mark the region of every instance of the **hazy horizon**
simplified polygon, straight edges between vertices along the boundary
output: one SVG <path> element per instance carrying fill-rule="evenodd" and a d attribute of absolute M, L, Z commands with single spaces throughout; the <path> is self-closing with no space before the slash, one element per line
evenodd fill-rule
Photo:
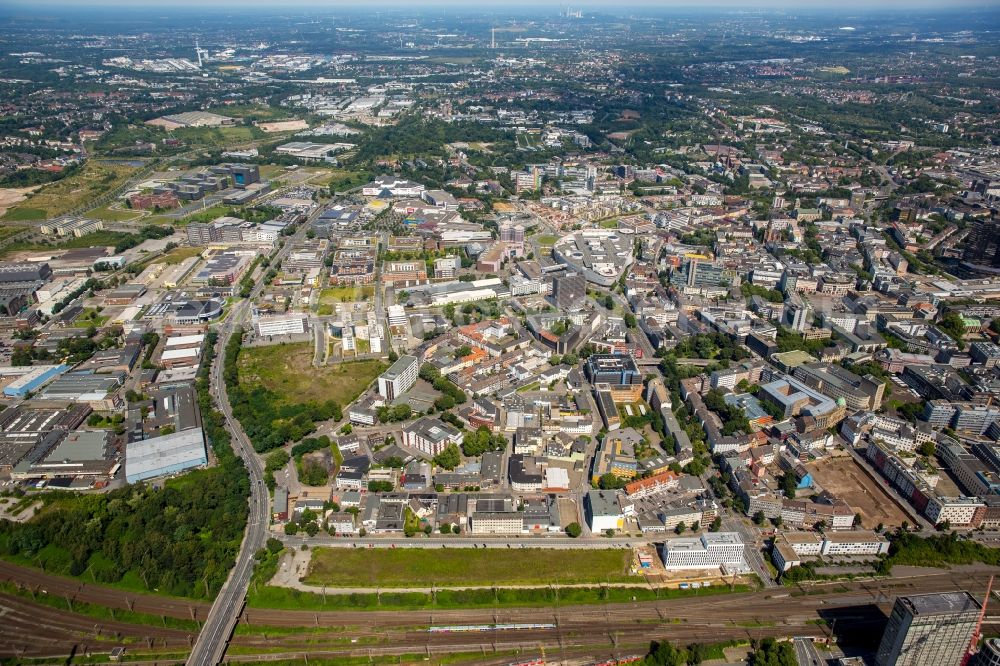
<path fill-rule="evenodd" d="M 607 3 L 594 0 L 581 0 L 573 2 L 545 0 L 538 1 L 516 0 L 481 3 L 472 8 L 463 0 L 386 0 L 379 3 L 379 9 L 358 7 L 356 3 L 343 0 L 291 0 L 279 4 L 271 0 L 212 0 L 208 2 L 193 0 L 145 0 L 140 7 L 132 0 L 12 0 L 0 8 L 26 10 L 111 8 L 135 12 L 147 10 L 181 9 L 220 10 L 244 9 L 285 11 L 291 9 L 331 10 L 376 13 L 387 8 L 415 10 L 460 9 L 467 13 L 474 13 L 478 10 L 493 12 L 504 9 L 534 9 L 541 12 L 566 8 L 592 10 L 598 10 L 602 13 L 617 13 L 635 10 L 657 10 L 668 9 L 708 11 L 721 10 L 773 10 L 802 12 L 847 10 L 852 11 L 920 10 L 946 12 L 960 7 L 967 8 L 1000 9 L 1000 0 L 952 0 L 945 5 L 939 0 L 819 0 L 807 4 L 788 0 L 719 0 L 707 3 L 690 0 L 632 0 L 609 8 Z"/>

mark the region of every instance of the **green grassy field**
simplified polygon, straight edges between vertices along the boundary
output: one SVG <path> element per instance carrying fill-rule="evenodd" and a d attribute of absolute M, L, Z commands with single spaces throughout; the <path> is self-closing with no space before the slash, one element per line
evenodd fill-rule
<path fill-rule="evenodd" d="M 230 117 L 243 119 L 247 121 L 268 121 L 288 119 L 292 116 L 283 109 L 261 105 L 240 105 L 226 106 L 212 110 L 213 113 Z"/>
<path fill-rule="evenodd" d="M 24 231 L 27 227 L 4 224 L 0 225 L 0 241 L 2 241 L 18 234 Z"/>
<path fill-rule="evenodd" d="M 46 211 L 41 209 L 29 207 L 16 206 L 8 211 L 2 219 L 5 221 L 30 221 L 46 219 L 47 215 Z"/>
<path fill-rule="evenodd" d="M 221 216 L 228 215 L 234 210 L 231 206 L 223 205 L 215 205 L 198 211 L 179 220 L 173 218 L 175 222 L 186 224 L 192 222 L 209 222 Z"/>
<path fill-rule="evenodd" d="M 44 219 L 60 215 L 76 208 L 118 186 L 137 170 L 133 168 L 119 165 L 102 164 L 89 160 L 79 172 L 45 186 L 28 197 L 25 201 L 10 209 L 3 219 L 9 221 Z"/>
<path fill-rule="evenodd" d="M 360 171 L 354 172 L 338 170 L 334 170 L 331 176 L 325 180 L 318 178 L 313 183 L 334 187 L 339 191 L 347 190 L 368 183 L 372 177 L 369 173 Z"/>
<path fill-rule="evenodd" d="M 188 258 L 198 256 L 206 249 L 202 247 L 178 247 L 170 251 L 158 259 L 157 262 L 172 265 L 178 264 Z"/>
<path fill-rule="evenodd" d="M 548 234 L 544 234 L 533 237 L 541 246 L 553 246 L 557 240 L 556 236 Z"/>
<path fill-rule="evenodd" d="M 318 368 L 312 366 L 314 347 L 311 341 L 270 346 L 244 348 L 239 355 L 239 377 L 241 382 L 259 383 L 276 393 L 281 401 L 290 404 L 312 401 L 334 400 L 341 405 L 349 405 L 389 366 L 380 360 L 357 361 Z"/>
<path fill-rule="evenodd" d="M 374 285 L 349 285 L 347 286 L 341 286 L 325 288 L 320 291 L 318 302 L 320 306 L 327 305 L 333 305 L 337 303 L 360 301 L 371 299 L 374 295 Z"/>
<path fill-rule="evenodd" d="M 321 291 L 320 300 L 325 301 L 348 302 L 367 299 L 374 296 L 374 285 L 348 285 L 346 286 L 341 286 L 325 288 Z"/>
<path fill-rule="evenodd" d="M 266 136 L 262 131 L 252 126 L 232 126 L 230 127 L 187 127 L 174 130 L 174 135 L 193 146 L 223 147 L 236 143 L 244 143 Z"/>
<path fill-rule="evenodd" d="M 87 212 L 86 216 L 91 218 L 113 222 L 122 222 L 136 220 L 144 215 L 139 211 L 123 209 L 113 209 L 108 206 L 104 206 Z"/>
<path fill-rule="evenodd" d="M 270 180 L 284 175 L 288 173 L 284 167 L 279 165 L 261 165 L 259 168 L 261 178 Z"/>
<path fill-rule="evenodd" d="M 5 247 L 1 254 L 7 254 L 18 251 L 26 251 L 60 249 L 73 249 L 100 246 L 114 246 L 129 236 L 126 233 L 103 230 L 87 234 L 81 237 L 72 237 L 64 239 L 57 239 L 53 237 L 52 241 L 47 243 L 27 242 L 14 242 Z"/>
<path fill-rule="evenodd" d="M 640 582 L 641 578 L 629 573 L 631 551 L 618 549 L 551 551 L 536 549 L 501 550 L 460 548 L 442 550 L 434 549 L 314 549 L 308 574 L 302 580 L 308 584 L 336 587 L 400 587 L 482 585 L 526 585 Z"/>

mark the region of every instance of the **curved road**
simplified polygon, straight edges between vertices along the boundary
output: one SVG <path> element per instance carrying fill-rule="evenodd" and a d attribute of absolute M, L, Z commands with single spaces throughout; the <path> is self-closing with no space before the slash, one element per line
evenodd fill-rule
<path fill-rule="evenodd" d="M 248 298 L 241 301 L 218 330 L 217 353 L 213 364 L 210 381 L 211 392 L 218 408 L 225 418 L 235 452 L 245 463 L 250 479 L 249 515 L 243 541 L 233 570 L 217 596 L 187 660 L 188 666 L 213 666 L 222 661 L 229 640 L 243 608 L 254 566 L 254 557 L 257 551 L 264 546 L 270 519 L 269 494 L 264 482 L 264 471 L 260 460 L 238 420 L 233 416 L 223 376 L 226 346 L 235 331 L 241 329 L 250 309 L 250 305 L 263 289 L 265 269 Z M 286 238 L 283 246 L 271 260 L 272 264 L 281 261 L 295 243 L 302 238 L 321 208 L 317 208 L 291 238 Z"/>

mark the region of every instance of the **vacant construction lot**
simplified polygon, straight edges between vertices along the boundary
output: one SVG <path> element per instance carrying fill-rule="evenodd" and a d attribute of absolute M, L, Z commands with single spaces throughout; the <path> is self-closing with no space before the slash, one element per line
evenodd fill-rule
<path fill-rule="evenodd" d="M 317 303 L 318 315 L 330 315 L 334 313 L 337 304 L 364 301 L 368 301 L 374 297 L 374 285 L 346 285 L 334 287 L 325 288 L 320 291 Z"/>
<path fill-rule="evenodd" d="M 356 588 L 397 587 L 418 588 L 505 585 L 528 585 L 636 582 L 641 578 L 628 574 L 632 552 L 626 549 L 572 550 L 512 549 L 508 550 L 459 548 L 437 549 L 388 548 L 368 549 L 313 549 L 309 571 L 302 580 L 306 584 Z"/>
<path fill-rule="evenodd" d="M 875 528 L 880 522 L 886 526 L 896 526 L 909 519 L 880 485 L 876 483 L 849 457 L 832 457 L 807 465 L 817 483 L 825 489 L 848 502 L 862 517 L 862 525 L 866 528 Z"/>
<path fill-rule="evenodd" d="M 312 365 L 314 346 L 312 342 L 305 342 L 246 348 L 240 352 L 238 364 L 240 382 L 246 386 L 258 383 L 277 394 L 282 402 L 288 404 L 332 400 L 343 406 L 349 405 L 387 368 L 387 364 L 378 360 L 357 361 L 317 368 Z"/>

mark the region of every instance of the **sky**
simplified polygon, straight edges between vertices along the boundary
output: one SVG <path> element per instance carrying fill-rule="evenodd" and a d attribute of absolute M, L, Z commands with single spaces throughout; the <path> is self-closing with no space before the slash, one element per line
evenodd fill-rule
<path fill-rule="evenodd" d="M 800 11 L 820 8 L 831 9 L 872 10 L 953 9 L 958 6 L 1000 8 L 1000 0 L 665 0 L 628 0 L 610 5 L 604 0 L 489 0 L 473 2 L 466 0 L 375 0 L 379 7 L 398 7 L 410 9 L 447 7 L 465 10 L 480 9 L 492 11 L 506 7 L 534 7 L 541 10 L 567 7 L 617 13 L 631 9 L 666 9 L 672 7 L 706 9 L 787 9 Z M 1 0 L 0 6 L 34 8 L 71 7 L 81 9 L 89 7 L 118 7 L 134 10 L 144 7 L 152 9 L 167 8 L 237 9 L 250 7 L 282 11 L 294 8 L 337 10 L 373 11 L 373 6 L 353 0 L 74 0 Z"/>

